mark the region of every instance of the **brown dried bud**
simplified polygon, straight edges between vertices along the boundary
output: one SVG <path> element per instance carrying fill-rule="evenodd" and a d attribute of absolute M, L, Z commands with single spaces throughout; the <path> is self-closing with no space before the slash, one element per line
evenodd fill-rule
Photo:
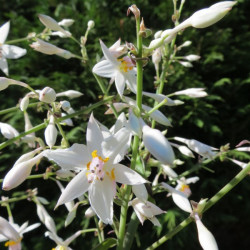
<path fill-rule="evenodd" d="M 140 11 L 134 3 L 133 5 L 128 8 L 127 13 L 127 17 L 130 13 L 131 10 L 135 16 L 136 19 L 140 17 Z"/>

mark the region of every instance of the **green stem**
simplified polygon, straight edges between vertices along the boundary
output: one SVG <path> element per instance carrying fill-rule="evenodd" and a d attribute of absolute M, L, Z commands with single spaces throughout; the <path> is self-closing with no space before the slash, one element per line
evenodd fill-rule
<path fill-rule="evenodd" d="M 6 41 L 5 44 L 14 44 L 20 42 L 26 41 L 30 39 L 31 38 L 25 37 L 24 38 L 14 39 L 15 40 Z"/>
<path fill-rule="evenodd" d="M 14 107 L 6 109 L 0 111 L 0 115 L 2 115 L 12 112 L 14 112 L 21 109 L 20 108 L 19 106 L 15 107 Z M 27 106 L 30 107 L 32 107 L 37 105 L 38 104 L 42 102 L 34 102 L 36 103 L 31 103 Z"/>
<path fill-rule="evenodd" d="M 109 102 L 113 97 L 114 96 L 110 96 L 108 97 L 103 99 L 103 100 L 96 103 L 82 110 L 76 112 L 57 119 L 58 122 L 60 122 L 69 118 L 71 118 L 81 114 L 86 114 L 90 112 L 97 107 L 102 105 L 105 103 Z M 17 136 L 7 141 L 0 144 L 0 150 L 10 145 L 16 141 L 27 135 L 45 128 L 46 127 L 46 123 L 41 123 L 41 124 L 36 126 L 29 130 L 25 132 L 21 133 Z"/>
<path fill-rule="evenodd" d="M 250 170 L 250 164 L 248 164 L 245 168 L 240 171 L 235 177 L 218 192 L 206 203 L 206 206 L 202 213 L 204 213 L 214 205 L 229 192 L 233 188 L 249 174 Z M 183 221 L 175 228 L 170 232 L 162 237 L 157 241 L 155 242 L 149 247 L 145 250 L 151 250 L 155 249 L 174 236 L 192 222 L 194 220 L 190 217 L 189 217 Z"/>
<path fill-rule="evenodd" d="M 102 233 L 98 223 L 98 220 L 96 216 L 94 216 L 94 219 L 98 233 L 98 237 L 99 243 L 101 243 L 105 240 L 102 238 Z"/>
<path fill-rule="evenodd" d="M 62 136 L 66 144 L 67 149 L 69 146 L 70 148 L 70 145 L 66 137 L 66 135 L 63 129 L 62 128 L 61 124 L 58 122 L 56 122 L 56 124 L 60 132 L 60 133 Z"/>
<path fill-rule="evenodd" d="M 23 200 L 28 198 L 28 195 L 24 195 L 20 197 L 13 198 L 7 199 L 9 200 L 0 201 L 0 205 L 5 203 L 9 203 L 18 201 Z"/>
<path fill-rule="evenodd" d="M 145 114 L 148 115 L 152 114 L 154 111 L 158 110 L 161 106 L 162 106 L 166 104 L 168 100 L 166 99 L 163 100 L 163 101 L 154 106 L 154 108 L 153 108 Z"/>

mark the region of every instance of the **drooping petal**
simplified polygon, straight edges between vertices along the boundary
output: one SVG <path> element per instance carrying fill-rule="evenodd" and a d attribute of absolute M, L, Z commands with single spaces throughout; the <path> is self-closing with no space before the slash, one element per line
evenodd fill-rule
<path fill-rule="evenodd" d="M 9 31 L 10 25 L 10 21 L 7 22 L 0 27 L 0 43 L 3 44 L 4 44 L 5 40 L 6 41 Z"/>
<path fill-rule="evenodd" d="M 0 68 L 8 77 L 9 73 L 8 68 L 8 64 L 6 58 L 2 57 L 1 59 L 0 57 Z"/>
<path fill-rule="evenodd" d="M 84 165 L 86 165 L 91 159 L 86 146 L 82 144 L 72 144 L 74 145 L 67 149 L 47 150 L 44 152 L 44 156 L 51 160 L 55 162 L 61 167 L 65 170 L 82 169 Z"/>
<path fill-rule="evenodd" d="M 104 178 L 104 180 L 102 181 L 96 180 L 90 185 L 89 192 L 89 199 L 91 206 L 94 211 L 102 221 L 106 224 L 112 224 L 113 222 L 113 200 L 114 196 L 113 181 L 109 178 Z"/>
<path fill-rule="evenodd" d="M 27 50 L 19 47 L 18 46 L 10 45 L 6 45 L 6 44 L 2 46 L 2 50 L 3 56 L 7 58 L 8 59 L 17 59 L 23 56 L 27 53 Z"/>
<path fill-rule="evenodd" d="M 110 168 L 114 168 L 114 173 L 116 182 L 117 182 L 130 185 L 136 185 L 144 183 L 145 183 L 149 182 L 145 179 L 139 174 L 133 170 L 121 164 L 115 164 L 111 166 L 110 167 Z"/>
<path fill-rule="evenodd" d="M 198 216 L 196 214 L 195 218 L 196 226 L 197 226 L 198 234 L 199 241 L 203 249 L 204 250 L 218 250 L 218 247 L 215 239 L 211 232 L 205 227 Z"/>
<path fill-rule="evenodd" d="M 137 92 L 137 73 L 136 69 L 131 69 L 133 70 L 129 70 L 129 72 L 123 74 L 125 74 L 126 82 L 127 83 L 129 88 L 132 92 L 136 94 Z"/>
<path fill-rule="evenodd" d="M 0 217 L 0 234 L 4 235 L 6 238 L 14 241 L 17 242 L 20 240 L 20 236 L 19 234 L 14 228 L 7 220 L 2 217 Z"/>
<path fill-rule="evenodd" d="M 57 203 L 56 207 L 65 203 L 69 202 L 85 193 L 88 190 L 89 186 L 88 180 L 86 176 L 87 169 L 84 169 L 73 178 L 66 187 L 63 191 Z"/>
<path fill-rule="evenodd" d="M 93 72 L 94 73 L 100 76 L 108 78 L 111 78 L 115 76 L 115 70 L 113 64 L 111 63 L 107 60 L 103 60 L 99 62 L 94 66 L 92 70 Z"/>
<path fill-rule="evenodd" d="M 87 133 L 86 137 L 89 153 L 91 153 L 96 150 L 98 150 L 97 151 L 99 155 L 103 153 L 102 152 L 101 144 L 104 139 L 103 140 L 103 136 L 99 126 L 98 126 L 97 122 L 94 117 L 92 113 L 89 119 L 87 130 Z M 104 156 L 102 155 L 101 155 L 102 157 Z"/>
<path fill-rule="evenodd" d="M 121 73 L 117 70 L 115 74 L 115 84 L 119 95 L 122 96 L 124 91 L 125 85 L 125 79 L 122 73 Z"/>

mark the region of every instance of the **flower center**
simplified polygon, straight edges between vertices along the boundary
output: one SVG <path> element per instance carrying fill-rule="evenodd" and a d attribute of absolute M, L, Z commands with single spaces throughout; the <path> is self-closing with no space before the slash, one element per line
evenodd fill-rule
<path fill-rule="evenodd" d="M 190 185 L 184 184 L 182 184 L 180 188 L 180 191 L 184 193 L 184 195 L 185 193 L 188 198 L 191 194 L 191 190 L 189 186 Z"/>
<path fill-rule="evenodd" d="M 120 62 L 119 69 L 124 72 L 128 72 L 128 70 L 132 70 L 133 68 L 133 64 L 131 60 L 128 56 L 122 58 L 120 59 L 116 59 Z"/>
<path fill-rule="evenodd" d="M 98 156 L 97 151 L 98 150 L 94 150 L 91 155 L 92 155 L 92 159 L 87 165 L 87 170 L 88 170 L 86 174 L 87 178 L 89 183 L 91 183 L 95 180 L 100 180 L 101 182 L 104 178 L 105 173 L 104 168 L 104 164 L 110 159 L 108 158 L 103 159 L 101 156 Z"/>
<path fill-rule="evenodd" d="M 14 246 L 15 245 L 20 243 L 22 239 L 21 237 L 17 242 L 13 241 L 8 241 L 3 245 L 6 247 Z"/>

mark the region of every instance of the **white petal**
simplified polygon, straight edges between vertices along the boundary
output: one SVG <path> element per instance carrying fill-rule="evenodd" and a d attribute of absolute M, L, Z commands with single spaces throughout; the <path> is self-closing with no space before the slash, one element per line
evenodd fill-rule
<path fill-rule="evenodd" d="M 115 76 L 115 84 L 119 95 L 122 96 L 124 91 L 125 85 L 125 80 L 124 75 L 117 70 Z"/>
<path fill-rule="evenodd" d="M 25 228 L 22 232 L 22 233 L 26 233 L 35 229 L 41 225 L 40 223 L 36 223 L 34 224 L 33 224 Z"/>
<path fill-rule="evenodd" d="M 82 231 L 80 230 L 78 231 L 64 241 L 64 244 L 68 246 L 71 242 L 75 240 L 76 238 L 82 234 Z"/>
<path fill-rule="evenodd" d="M 189 212 L 187 213 L 192 213 L 192 209 L 189 201 L 185 195 L 181 192 L 176 192 L 172 193 L 172 196 L 173 200 L 177 206 L 183 210 L 184 211 Z"/>
<path fill-rule="evenodd" d="M 73 178 L 66 187 L 62 193 L 57 203 L 56 207 L 62 204 L 69 202 L 85 193 L 88 189 L 89 188 L 89 184 L 86 175 L 87 169 L 84 169 Z"/>
<path fill-rule="evenodd" d="M 9 74 L 7 60 L 3 57 L 1 58 L 0 59 L 0 68 L 8 77 Z"/>
<path fill-rule="evenodd" d="M 115 70 L 114 65 L 107 60 L 103 60 L 99 62 L 93 67 L 92 71 L 94 71 L 92 72 L 100 76 L 108 78 L 111 78 L 115 76 Z"/>
<path fill-rule="evenodd" d="M 45 236 L 47 236 L 52 240 L 58 245 L 62 245 L 63 247 L 64 243 L 62 238 L 61 240 L 61 238 L 57 236 L 56 232 L 47 232 L 49 231 L 45 232 Z"/>
<path fill-rule="evenodd" d="M 86 146 L 82 144 L 73 144 L 73 146 L 67 149 L 47 150 L 44 152 L 44 156 L 51 160 L 55 162 L 61 167 L 65 170 L 72 170 L 76 168 L 78 169 L 82 169 L 84 165 L 86 165 L 91 159 Z"/>
<path fill-rule="evenodd" d="M 8 139 L 11 139 L 19 135 L 19 133 L 15 128 L 10 125 L 6 123 L 1 123 L 0 121 L 0 126 L 1 132 L 4 137 Z"/>
<path fill-rule="evenodd" d="M 7 220 L 2 217 L 0 217 L 0 234 L 4 235 L 7 239 L 12 240 L 16 242 L 20 240 L 20 236 L 16 230 L 14 228 Z"/>
<path fill-rule="evenodd" d="M 137 73 L 136 69 L 131 69 L 133 70 L 130 70 L 126 73 L 125 71 L 124 76 L 125 74 L 126 83 L 127 83 L 129 88 L 133 93 L 137 93 Z"/>
<path fill-rule="evenodd" d="M 23 56 L 27 53 L 27 50 L 19 47 L 18 46 L 10 45 L 3 45 L 2 47 L 3 51 L 2 52 L 4 57 L 6 57 L 8 59 L 17 59 Z"/>
<path fill-rule="evenodd" d="M 163 172 L 169 176 L 169 177 L 173 178 L 177 178 L 178 176 L 176 172 L 170 167 L 168 165 L 162 164 L 161 165 L 162 169 L 163 167 Z"/>
<path fill-rule="evenodd" d="M 141 185 L 133 185 L 132 188 L 133 193 L 137 196 L 136 197 L 145 202 L 146 200 L 147 202 L 148 197 L 148 193 L 146 188 L 144 184 L 139 184 Z"/>
<path fill-rule="evenodd" d="M 125 128 L 123 128 L 113 135 L 104 140 L 102 144 L 101 144 L 103 152 L 103 154 L 105 158 L 108 157 L 110 163 L 116 163 L 122 160 L 129 146 L 129 144 L 131 137 L 130 130 L 124 127 Z"/>
<path fill-rule="evenodd" d="M 0 43 L 3 44 L 4 44 L 5 40 L 6 41 L 9 31 L 10 26 L 10 22 L 9 21 L 7 22 L 0 27 Z"/>
<path fill-rule="evenodd" d="M 113 222 L 113 197 L 114 199 L 113 181 L 109 178 L 104 178 L 104 180 L 102 181 L 96 180 L 90 185 L 89 192 L 89 199 L 91 206 L 94 211 L 102 221 L 106 224 L 112 224 Z"/>
<path fill-rule="evenodd" d="M 144 183 L 145 183 L 149 182 L 146 180 L 139 174 L 133 170 L 121 164 L 116 164 L 109 167 L 114 168 L 115 179 L 116 181 L 117 182 L 130 185 L 136 185 Z"/>
<path fill-rule="evenodd" d="M 109 61 L 115 66 L 119 65 L 118 61 L 117 60 L 112 54 L 103 42 L 100 40 L 101 47 L 104 55 L 107 60 Z"/>
<path fill-rule="evenodd" d="M 91 153 L 95 150 L 97 150 L 98 155 L 102 154 L 102 152 L 101 144 L 104 139 L 103 140 L 103 136 L 99 126 L 98 126 L 97 122 L 94 117 L 92 113 L 89 119 L 87 130 L 87 137 L 86 135 L 87 145 L 90 153 Z M 102 156 L 104 155 L 100 155 Z"/>
<path fill-rule="evenodd" d="M 160 131 L 156 129 L 153 129 L 148 126 L 144 126 L 143 129 L 143 141 L 145 146 L 154 157 L 164 164 L 171 165 L 169 166 L 173 165 L 174 158 L 175 158 L 173 150 L 168 141 Z"/>
<path fill-rule="evenodd" d="M 154 218 L 149 218 L 149 219 L 154 225 L 155 226 L 159 226 L 160 228 L 161 225 L 159 221 L 156 217 L 152 217 Z"/>
<path fill-rule="evenodd" d="M 196 177 L 191 177 L 186 179 L 185 182 L 186 184 L 195 183 L 198 181 L 199 181 L 199 177 L 195 176 Z"/>
<path fill-rule="evenodd" d="M 136 135 L 141 136 L 142 132 L 142 129 L 141 124 L 139 119 L 134 113 L 131 108 L 130 110 L 129 108 L 129 124 L 132 130 Z"/>
<path fill-rule="evenodd" d="M 199 241 L 201 245 L 204 250 L 218 250 L 218 247 L 215 239 L 211 232 L 204 226 L 200 219 L 196 219 L 196 224 L 198 232 Z"/>

